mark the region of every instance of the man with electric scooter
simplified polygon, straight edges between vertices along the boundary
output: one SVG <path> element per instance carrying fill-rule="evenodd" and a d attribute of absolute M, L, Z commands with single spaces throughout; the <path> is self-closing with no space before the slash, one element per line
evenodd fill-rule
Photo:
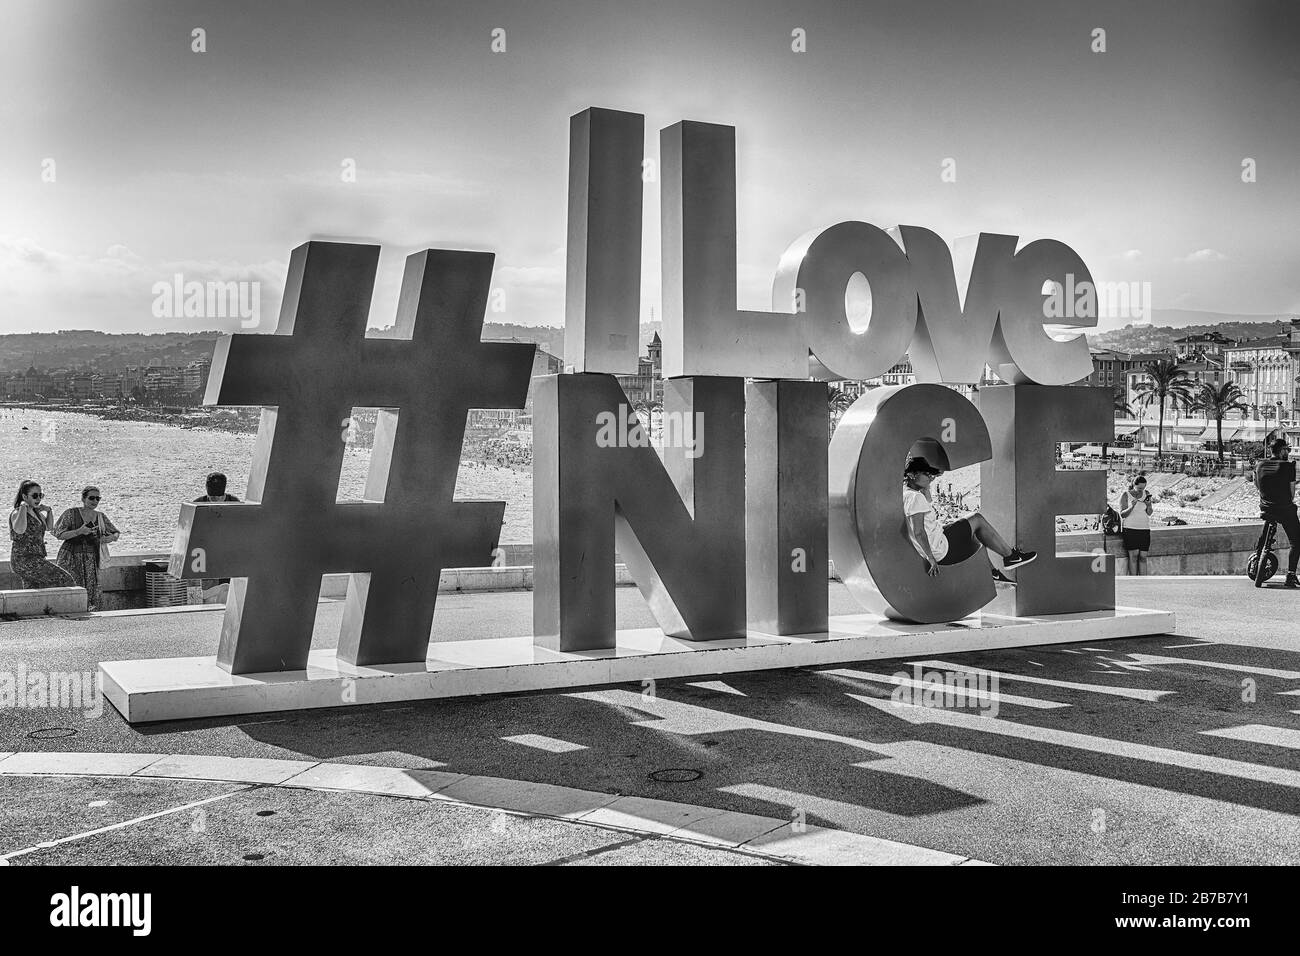
<path fill-rule="evenodd" d="M 1300 587 L 1300 581 L 1297 577 L 1297 565 L 1300 560 L 1300 519 L 1294 497 L 1297 480 L 1296 463 L 1289 460 L 1290 447 L 1284 437 L 1277 437 L 1270 444 L 1271 457 L 1265 459 L 1257 465 L 1253 479 L 1260 495 L 1261 518 L 1276 521 L 1285 531 L 1289 546 L 1288 571 L 1284 587 L 1293 588 Z"/>

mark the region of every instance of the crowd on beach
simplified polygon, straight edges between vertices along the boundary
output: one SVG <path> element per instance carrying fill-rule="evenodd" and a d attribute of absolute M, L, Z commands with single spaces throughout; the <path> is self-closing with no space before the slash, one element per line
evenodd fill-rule
<path fill-rule="evenodd" d="M 531 445 L 501 438 L 487 438 L 475 443 L 467 442 L 461 459 L 467 463 L 485 466 L 494 466 L 516 470 L 531 470 L 533 459 Z"/>
<path fill-rule="evenodd" d="M 16 417 L 30 411 L 90 415 L 106 421 L 148 422 L 188 429 L 201 429 L 239 434 L 255 434 L 259 428 L 260 409 L 251 408 L 165 407 L 143 406 L 131 404 L 97 405 L 82 405 L 26 403 L 0 406 L 0 417 L 8 417 L 11 413 Z"/>

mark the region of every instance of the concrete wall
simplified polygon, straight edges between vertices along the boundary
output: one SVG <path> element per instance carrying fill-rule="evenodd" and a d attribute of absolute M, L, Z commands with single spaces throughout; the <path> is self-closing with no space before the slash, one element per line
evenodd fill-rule
<path fill-rule="evenodd" d="M 1182 526 L 1152 529 L 1146 569 L 1148 574 L 1179 575 L 1244 574 L 1248 561 L 1256 546 L 1263 522 L 1255 520 L 1233 525 L 1207 526 Z M 1057 535 L 1057 551 L 1081 551 L 1092 552 L 1103 545 L 1103 537 L 1100 532 L 1074 532 Z M 1105 551 L 1116 556 L 1116 572 L 1122 576 L 1131 572 L 1120 536 L 1105 536 L 1104 542 Z M 1284 533 L 1279 530 L 1274 542 L 1283 570 L 1286 566 L 1289 546 Z"/>
<path fill-rule="evenodd" d="M 1261 523 L 1253 521 L 1233 525 L 1211 526 L 1184 526 L 1152 529 L 1152 546 L 1148 556 L 1148 574 L 1243 574 L 1258 537 Z M 443 570 L 440 582 L 440 591 L 460 592 L 532 589 L 532 544 L 503 544 L 501 567 Z M 144 561 L 167 561 L 168 555 L 160 553 L 114 554 L 101 570 L 102 609 L 106 610 L 145 607 Z M 1128 574 L 1127 559 L 1119 536 L 1103 536 L 1098 532 L 1075 532 L 1057 535 L 1057 552 L 1092 552 L 1101 547 L 1116 557 L 1117 574 Z M 321 596 L 339 598 L 346 594 L 348 574 L 333 574 L 324 576 Z M 5 562 L 0 562 L 0 591 L 21 589 L 22 585 Z M 633 584 L 624 564 L 616 564 L 616 580 L 619 585 Z M 1284 568 L 1288 550 L 1284 533 L 1278 532 L 1278 553 Z"/>
<path fill-rule="evenodd" d="M 85 589 L 78 587 L 62 587 L 36 590 L 0 590 L 0 617 L 37 617 L 49 614 L 67 614 L 84 613 L 87 609 L 87 595 Z"/>
<path fill-rule="evenodd" d="M 168 561 L 168 555 L 159 553 L 125 553 L 111 556 L 101 568 L 100 576 L 101 602 L 103 610 L 127 609 L 145 606 L 145 592 L 144 561 Z M 22 581 L 11 571 L 9 561 L 0 561 L 0 591 L 23 589 Z M 57 555 L 57 549 L 49 548 L 49 557 L 53 561 Z"/>
<path fill-rule="evenodd" d="M 441 573 L 439 587 L 440 592 L 467 592 L 513 590 L 531 590 L 533 586 L 532 544 L 502 546 L 504 565 L 492 568 L 446 569 Z M 146 606 L 144 563 L 152 561 L 167 563 L 169 555 L 162 553 L 125 553 L 111 556 L 100 570 L 101 610 L 112 610 L 142 608 Z M 321 597 L 340 598 L 346 596 L 349 574 L 328 574 L 323 576 Z M 8 560 L 0 563 L 0 592 L 22 590 L 23 584 L 11 570 Z M 616 585 L 629 587 L 633 582 L 624 565 L 620 563 L 615 568 Z M 209 601 L 215 596 L 224 601 L 224 589 L 220 592 L 209 590 Z M 51 549 L 51 560 L 57 554 Z"/>
<path fill-rule="evenodd" d="M 1148 574 L 1244 574 L 1247 562 L 1255 547 L 1262 524 L 1258 519 L 1231 525 L 1201 526 L 1178 526 L 1152 529 L 1152 546 L 1148 556 Z M 1091 552 L 1104 545 L 1101 532 L 1072 532 L 1057 534 L 1057 552 L 1083 551 Z M 502 545 L 506 564 L 510 566 L 529 566 L 533 564 L 531 543 Z M 1104 543 L 1107 552 L 1116 556 L 1117 574 L 1129 574 L 1120 536 L 1106 536 Z M 1289 543 L 1280 530 L 1274 543 L 1284 569 Z"/>

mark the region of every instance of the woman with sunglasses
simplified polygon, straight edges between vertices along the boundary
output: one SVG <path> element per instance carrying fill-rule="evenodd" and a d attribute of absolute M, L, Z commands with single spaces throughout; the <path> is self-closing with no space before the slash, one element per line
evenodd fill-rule
<path fill-rule="evenodd" d="M 98 610 L 100 601 L 99 574 L 103 545 L 117 540 L 121 535 L 107 516 L 98 510 L 101 494 L 96 486 L 86 486 L 82 491 L 82 506 L 66 509 L 55 527 L 55 536 L 63 541 L 58 557 L 58 566 L 70 573 L 76 584 L 87 589 L 88 610 Z"/>
<path fill-rule="evenodd" d="M 11 542 L 11 568 L 27 588 L 34 589 L 77 586 L 71 576 L 61 568 L 46 559 L 45 534 L 52 530 L 54 522 L 51 508 L 42 504 L 43 496 L 39 483 L 29 479 L 20 484 L 9 519 Z"/>

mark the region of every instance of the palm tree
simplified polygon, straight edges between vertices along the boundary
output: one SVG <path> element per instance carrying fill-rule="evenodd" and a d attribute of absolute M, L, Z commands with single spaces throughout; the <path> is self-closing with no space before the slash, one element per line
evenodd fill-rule
<path fill-rule="evenodd" d="M 632 403 L 632 409 L 635 415 L 637 424 L 640 426 L 644 435 L 647 440 L 651 438 L 650 425 L 650 417 L 646 403 L 642 399 L 638 399 Z"/>
<path fill-rule="evenodd" d="M 1113 390 L 1113 413 L 1126 417 L 1131 417 L 1133 413 L 1131 408 L 1125 399 L 1125 392 L 1123 388 L 1117 387 Z M 1103 462 L 1107 459 L 1109 442 L 1102 442 L 1102 456 Z"/>
<path fill-rule="evenodd" d="M 656 418 L 658 417 L 660 425 L 662 422 L 662 402 L 651 400 L 645 404 L 646 416 L 649 426 L 649 431 L 652 441 L 658 436 L 658 430 L 656 426 Z"/>
<path fill-rule="evenodd" d="M 1221 385 L 1203 383 L 1200 391 L 1195 398 L 1196 408 L 1215 418 L 1218 448 L 1218 461 L 1223 463 L 1222 421 L 1230 411 L 1246 409 L 1245 397 L 1238 385 L 1234 382 L 1228 382 Z"/>
<path fill-rule="evenodd" d="M 843 389 L 835 385 L 829 385 L 827 391 L 827 403 L 830 422 L 830 429 L 832 433 L 840 418 L 853 403 L 854 399 Z"/>
<path fill-rule="evenodd" d="M 1146 378 L 1137 384 L 1135 391 L 1138 400 L 1146 405 L 1156 402 L 1159 408 L 1159 422 L 1157 440 L 1157 460 L 1163 455 L 1163 427 L 1165 406 L 1169 404 L 1175 411 L 1181 407 L 1186 408 L 1192 401 L 1192 381 L 1174 360 L 1161 360 L 1145 364 Z"/>

